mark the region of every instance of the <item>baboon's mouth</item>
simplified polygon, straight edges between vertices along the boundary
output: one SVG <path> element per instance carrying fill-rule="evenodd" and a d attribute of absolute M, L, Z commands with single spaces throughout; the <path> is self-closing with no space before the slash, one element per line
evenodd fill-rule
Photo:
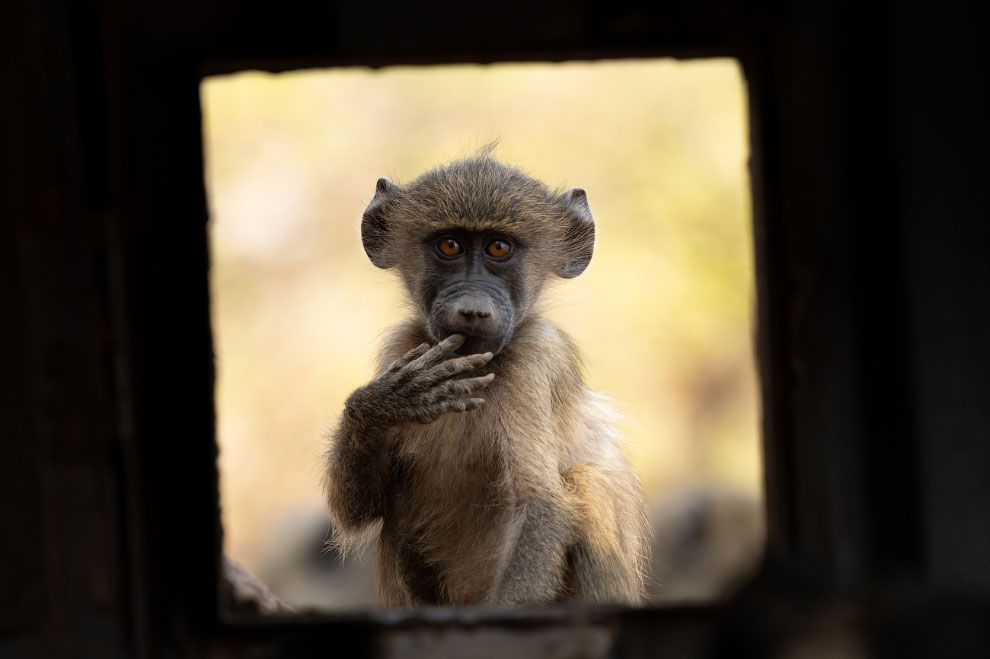
<path fill-rule="evenodd" d="M 463 331 L 457 331 L 465 337 L 464 343 L 456 352 L 463 356 L 488 352 L 496 354 L 504 347 L 505 342 L 505 338 L 502 334 L 488 333 L 470 333 Z"/>
<path fill-rule="evenodd" d="M 511 326 L 507 326 L 503 323 L 492 324 L 486 327 L 472 326 L 468 324 L 437 322 L 437 319 L 431 319 L 428 325 L 428 332 L 433 342 L 439 342 L 454 334 L 459 334 L 465 337 L 464 343 L 456 350 L 456 354 L 463 356 L 488 352 L 495 354 L 501 351 L 511 336 Z"/>

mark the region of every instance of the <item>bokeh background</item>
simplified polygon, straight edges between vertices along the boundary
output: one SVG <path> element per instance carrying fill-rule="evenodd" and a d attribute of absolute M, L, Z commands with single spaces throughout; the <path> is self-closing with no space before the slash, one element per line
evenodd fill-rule
<path fill-rule="evenodd" d="M 754 297 L 745 84 L 734 59 L 668 60 L 320 70 L 278 74 L 248 72 L 204 80 L 204 145 L 211 220 L 213 319 L 218 368 L 217 405 L 224 551 L 262 578 L 289 603 L 336 608 L 374 605 L 373 557 L 359 556 L 343 561 L 323 546 L 329 526 L 319 484 L 325 437 L 351 391 L 369 380 L 383 330 L 403 315 L 399 283 L 367 261 L 359 240 L 359 219 L 380 175 L 406 182 L 430 167 L 468 154 L 498 139 L 497 156 L 554 186 L 584 186 L 599 230 L 595 257 L 584 275 L 551 288 L 551 314 L 582 347 L 589 384 L 613 397 L 624 416 L 629 456 L 647 492 L 655 535 L 650 595 L 657 602 L 722 597 L 753 565 L 763 544 L 759 402 L 753 350 Z"/>

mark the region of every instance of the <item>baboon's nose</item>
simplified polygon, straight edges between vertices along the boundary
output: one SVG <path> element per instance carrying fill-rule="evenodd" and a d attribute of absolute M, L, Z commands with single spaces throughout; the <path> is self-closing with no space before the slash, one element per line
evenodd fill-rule
<path fill-rule="evenodd" d="M 493 310 L 491 300 L 488 296 L 479 294 L 464 295 L 453 304 L 454 317 L 453 319 L 456 324 L 465 328 L 480 328 L 491 322 Z"/>

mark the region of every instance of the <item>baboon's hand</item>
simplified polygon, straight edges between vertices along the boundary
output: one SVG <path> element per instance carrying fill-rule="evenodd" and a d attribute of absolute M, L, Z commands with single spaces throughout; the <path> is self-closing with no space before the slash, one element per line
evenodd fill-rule
<path fill-rule="evenodd" d="M 462 335 L 454 334 L 432 347 L 425 343 L 409 351 L 367 385 L 355 391 L 346 403 L 346 414 L 366 428 L 386 428 L 408 421 L 428 423 L 448 412 L 463 412 L 475 409 L 485 402 L 483 398 L 472 396 L 487 386 L 495 378 L 494 374 L 458 379 L 457 376 L 472 372 L 488 363 L 493 358 L 490 352 L 449 359 L 445 358 L 462 345 L 465 339 Z"/>

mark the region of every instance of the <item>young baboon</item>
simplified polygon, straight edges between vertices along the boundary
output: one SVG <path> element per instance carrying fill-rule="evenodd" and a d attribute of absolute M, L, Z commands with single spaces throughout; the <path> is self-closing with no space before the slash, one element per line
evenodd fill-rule
<path fill-rule="evenodd" d="M 594 223 L 584 190 L 576 187 L 561 194 L 485 153 L 429 171 L 404 187 L 381 177 L 361 225 L 363 245 L 374 266 L 397 269 L 412 301 L 413 315 L 389 332 L 375 379 L 350 395 L 328 451 L 325 486 L 337 541 L 345 550 L 378 533 L 378 592 L 382 605 L 443 604 L 533 604 L 573 599 L 595 602 L 637 603 L 642 595 L 647 526 L 641 489 L 620 448 L 608 402 L 583 383 L 578 352 L 569 337 L 543 317 L 535 306 L 549 277 L 574 278 L 588 266 L 594 248 Z"/>

